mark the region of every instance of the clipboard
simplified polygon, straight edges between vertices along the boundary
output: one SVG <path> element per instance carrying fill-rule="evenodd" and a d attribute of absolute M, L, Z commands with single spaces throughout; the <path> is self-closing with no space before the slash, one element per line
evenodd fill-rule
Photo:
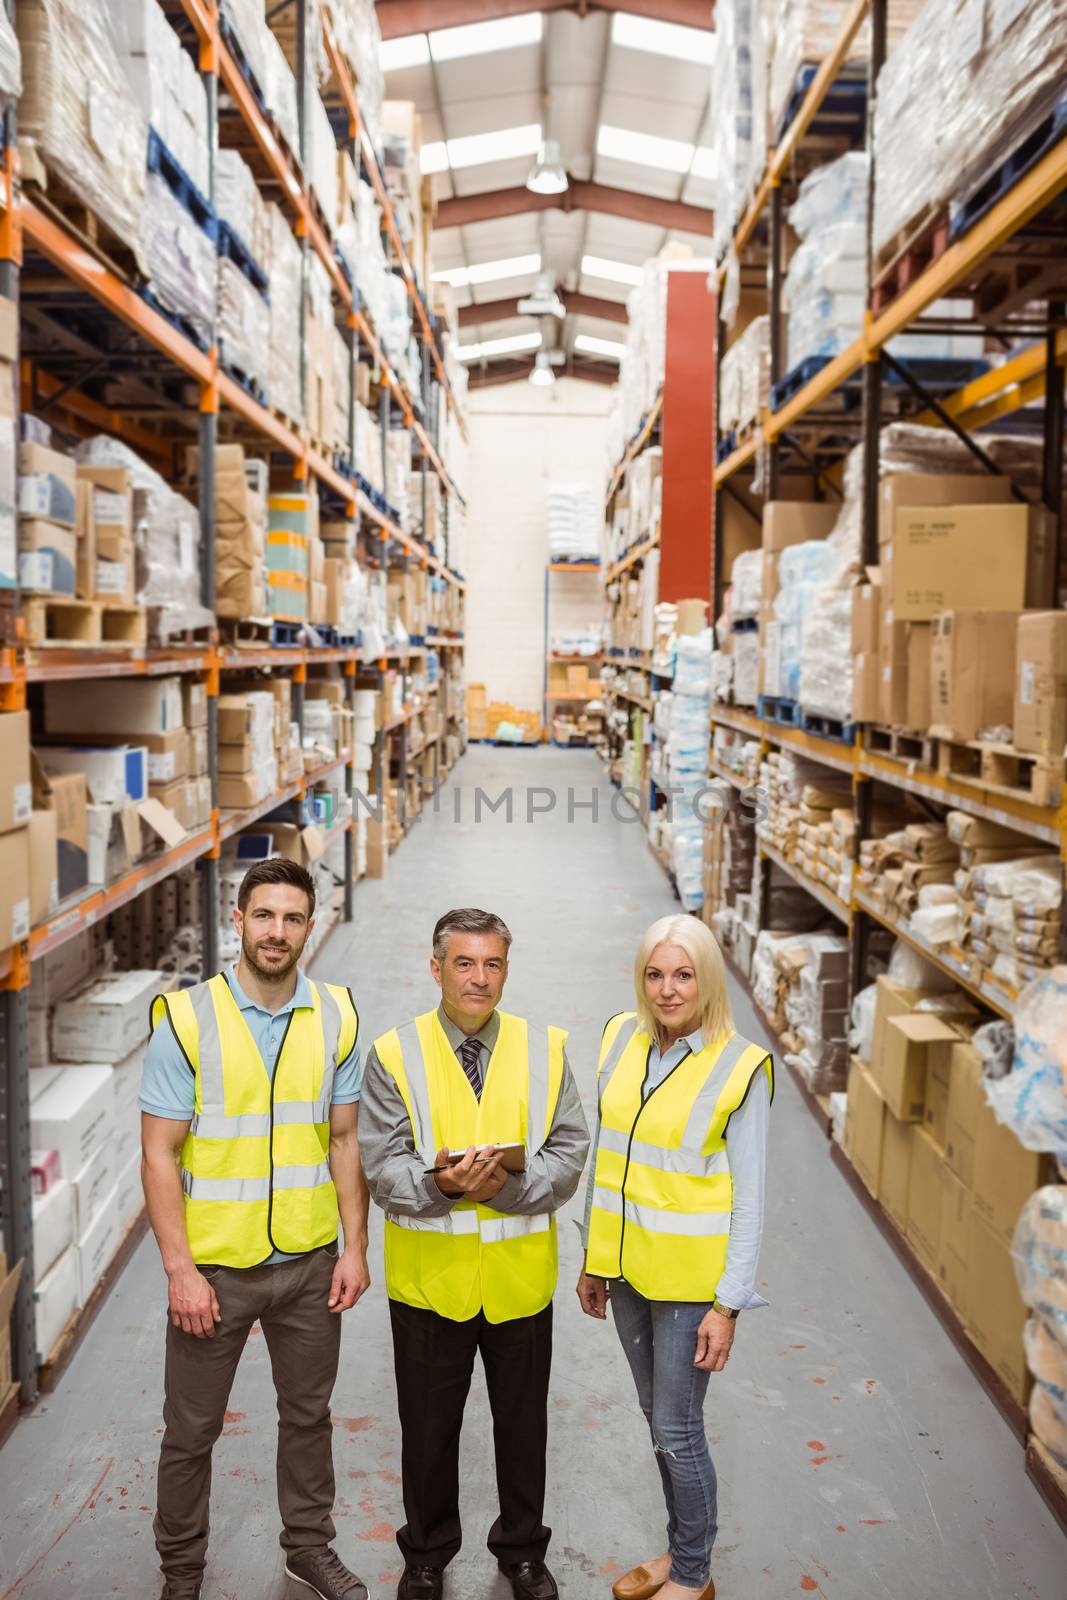
<path fill-rule="evenodd" d="M 522 1173 L 525 1169 L 525 1146 L 521 1143 L 491 1145 L 492 1152 L 502 1151 L 502 1158 L 499 1164 L 500 1168 L 510 1173 Z M 447 1165 L 456 1165 L 465 1155 L 465 1150 L 454 1151 L 448 1150 L 446 1154 Z"/>

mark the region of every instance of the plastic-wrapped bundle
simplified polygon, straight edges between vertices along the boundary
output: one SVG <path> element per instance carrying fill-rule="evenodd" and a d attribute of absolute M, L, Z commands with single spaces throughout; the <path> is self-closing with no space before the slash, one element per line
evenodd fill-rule
<path fill-rule="evenodd" d="M 390 429 L 386 436 L 386 462 L 387 478 L 385 488 L 386 498 L 397 513 L 402 527 L 409 529 L 411 525 L 412 511 L 408 491 L 412 458 L 411 443 L 412 435 L 408 429 Z"/>
<path fill-rule="evenodd" d="M 783 124 L 800 70 L 805 63 L 822 61 L 829 53 L 839 35 L 846 15 L 852 9 L 851 0 L 775 0 L 768 21 L 768 35 L 773 44 L 768 87 L 768 110 L 772 134 L 778 138 L 784 130 Z M 869 26 L 865 23 L 853 40 L 846 62 L 854 65 L 866 62 L 869 52 Z"/>
<path fill-rule="evenodd" d="M 146 176 L 142 224 L 144 249 L 151 289 L 167 311 L 190 321 L 205 348 L 211 343 L 216 294 L 216 247 L 213 239 L 197 224 L 158 173 L 150 172 Z"/>
<path fill-rule="evenodd" d="M 851 1021 L 852 1025 L 849 1035 L 849 1047 L 866 1062 L 870 1061 L 872 1052 L 874 1020 L 877 996 L 877 984 L 869 984 L 857 992 L 853 998 L 851 1008 Z"/>
<path fill-rule="evenodd" d="M 219 256 L 218 263 L 217 340 L 220 361 L 225 368 L 233 368 L 259 384 L 265 395 L 270 391 L 270 311 L 268 303 L 235 263 L 227 257 Z"/>
<path fill-rule="evenodd" d="M 349 413 L 351 397 L 352 367 L 352 353 L 347 341 L 341 331 L 335 327 L 333 342 L 333 356 L 334 442 L 338 449 L 347 452 L 349 448 Z"/>
<path fill-rule="evenodd" d="M 599 553 L 600 535 L 603 515 L 602 500 L 591 482 L 550 480 L 546 492 L 546 507 L 550 556 L 554 559 L 596 559 Z"/>
<path fill-rule="evenodd" d="M 759 670 L 760 653 L 759 648 L 759 633 L 755 630 L 747 630 L 733 634 L 733 693 L 734 703 L 741 706 L 755 706 L 758 696 Z"/>
<path fill-rule="evenodd" d="M 784 698 L 795 699 L 799 698 L 802 624 L 814 593 L 827 579 L 833 577 L 837 566 L 837 552 L 827 539 L 805 542 L 782 551 L 779 558 L 779 592 L 774 601 L 775 614 L 781 625 L 779 677 L 780 691 Z"/>
<path fill-rule="evenodd" d="M 1039 1316 L 1033 1316 L 1027 1322 L 1023 1334 L 1028 1366 L 1036 1382 L 1029 1406 L 1032 1431 L 1067 1470 L 1067 1338 L 1060 1336 Z M 1061 1239 L 1060 1256 L 1063 1261 L 1063 1238 L 1067 1236 L 1067 1219 L 1062 1215 L 1062 1201 L 1059 1228 Z M 1039 1191 L 1035 1199 L 1050 1191 Z"/>
<path fill-rule="evenodd" d="M 155 0 L 126 0 L 125 4 L 111 6 L 117 49 L 126 78 L 146 119 L 177 162 L 206 198 L 209 185 L 206 95 L 203 80 L 173 27 Z"/>
<path fill-rule="evenodd" d="M 269 106 L 267 41 L 273 38 L 266 24 L 264 0 L 220 0 L 220 16 L 235 36 L 256 82 Z"/>
<path fill-rule="evenodd" d="M 271 403 L 292 420 L 298 422 L 303 418 L 299 360 L 299 339 L 296 332 L 300 327 L 302 284 L 302 264 L 301 249 L 290 228 L 286 217 L 275 204 L 268 207 L 271 237 L 269 384 Z"/>
<path fill-rule="evenodd" d="M 263 90 L 268 110 L 272 113 L 282 137 L 295 156 L 299 150 L 299 124 L 297 87 L 293 72 L 277 39 L 268 28 L 264 28 L 262 44 L 265 76 Z"/>
<path fill-rule="evenodd" d="M 36 142 L 48 167 L 132 250 L 145 271 L 141 226 L 147 140 L 147 122 L 136 104 L 118 58 L 109 6 L 102 0 L 21 0 L 15 18 L 22 54 L 23 90 L 18 109 L 20 138 Z"/>
<path fill-rule="evenodd" d="M 328 7 L 337 44 L 358 83 L 361 115 L 376 148 L 380 139 L 381 107 L 384 94 L 384 78 L 380 63 L 380 25 L 373 0 L 332 0 Z"/>
<path fill-rule="evenodd" d="M 1014 1229 L 1012 1246 L 1020 1292 L 1025 1303 L 1034 1311 L 1067 1352 L 1067 1185 L 1046 1185 L 1033 1193 L 1025 1202 Z M 1036 1341 L 1033 1351 L 1028 1340 L 1028 1354 L 1035 1377 L 1047 1382 L 1051 1374 L 1043 1367 L 1042 1352 Z"/>
<path fill-rule="evenodd" d="M 355 409 L 355 468 L 378 491 L 385 493 L 382 452 L 381 431 L 378 419 L 365 407 L 357 402 Z"/>
<path fill-rule="evenodd" d="M 709 682 L 712 699 L 721 705 L 730 703 L 733 681 L 734 664 L 732 656 L 721 650 L 714 650 L 711 657 Z"/>
<path fill-rule="evenodd" d="M 853 665 L 851 639 L 852 589 L 823 585 L 813 595 L 802 619 L 797 698 L 804 709 L 846 722 L 850 719 L 852 707 Z"/>
<path fill-rule="evenodd" d="M 1010 1126 L 1026 1149 L 1052 1152 L 1062 1161 L 1067 1161 L 1067 967 L 1059 965 L 1033 981 L 1019 994 L 1014 1012 L 1015 1048 L 1012 1071 L 996 1081 L 986 1080 L 986 1095 L 998 1120 Z"/>
<path fill-rule="evenodd" d="M 412 336 L 411 304 L 404 278 L 390 272 L 385 280 L 382 304 L 383 319 L 376 327 L 388 357 L 398 366 L 407 364 L 408 346 Z"/>
<path fill-rule="evenodd" d="M 715 17 L 717 46 L 711 70 L 710 99 L 718 110 L 712 124 L 711 145 L 715 178 L 713 254 L 717 260 L 722 256 L 758 173 L 762 171 L 766 157 L 766 122 L 767 70 L 760 0 L 718 0 Z"/>
<path fill-rule="evenodd" d="M 147 607 L 150 641 L 164 643 L 178 632 L 210 625 L 215 619 L 200 603 L 200 527 L 198 511 L 190 502 L 170 488 L 163 478 L 120 441 L 101 435 L 77 447 L 76 459 L 96 465 L 126 468 L 133 488 L 133 528 L 135 548 L 137 602 Z"/>
<path fill-rule="evenodd" d="M 734 618 L 749 618 L 758 616 L 760 607 L 762 585 L 763 553 L 761 549 L 741 552 L 735 559 L 731 569 L 731 613 Z"/>
<path fill-rule="evenodd" d="M 673 689 L 675 697 L 701 697 L 706 703 L 710 692 L 710 660 L 712 648 L 711 629 L 704 629 L 699 634 L 683 635 L 677 640 L 677 661 Z"/>
<path fill-rule="evenodd" d="M 8 103 L 17 99 L 22 91 L 22 72 L 21 55 L 18 40 L 6 10 L 1 10 L 0 15 L 0 103 Z"/>
<path fill-rule="evenodd" d="M 222 147 L 216 154 L 215 208 L 219 218 L 233 230 L 259 266 L 266 271 L 270 264 L 270 227 L 267 210 L 251 169 L 237 151 Z"/>
<path fill-rule="evenodd" d="M 789 222 L 803 239 L 791 261 L 786 276 L 786 294 L 789 311 L 788 336 L 788 365 L 791 369 L 810 356 L 832 356 L 856 339 L 862 326 L 866 289 L 866 209 L 868 160 L 864 153 L 850 153 L 816 170 L 802 183 L 797 201 L 789 211 Z"/>
<path fill-rule="evenodd" d="M 316 91 L 310 90 L 309 97 L 308 139 L 308 158 L 307 165 L 309 181 L 327 221 L 332 228 L 338 209 L 338 163 L 337 142 L 322 100 Z"/>

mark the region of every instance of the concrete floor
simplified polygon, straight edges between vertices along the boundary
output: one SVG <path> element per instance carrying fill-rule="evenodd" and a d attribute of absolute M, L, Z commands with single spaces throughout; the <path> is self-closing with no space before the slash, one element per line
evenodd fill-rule
<path fill-rule="evenodd" d="M 775 1100 L 762 1283 L 771 1307 L 742 1318 L 729 1374 L 713 1379 L 706 1417 L 720 1478 L 721 1533 L 713 1567 L 721 1600 L 772 1600 L 800 1593 L 844 1600 L 1064 1599 L 1067 1580 L 1064 1539 L 1024 1474 L 1022 1451 L 829 1159 L 824 1140 L 783 1071 Z M 629 966 L 639 932 L 675 904 L 639 826 L 612 817 L 609 790 L 591 753 L 474 748 L 390 866 L 388 879 L 359 886 L 356 923 L 335 931 L 316 966 L 320 976 L 351 983 L 361 1007 L 363 1040 L 435 1002 L 426 964 L 433 920 L 455 903 L 488 906 L 507 918 L 515 937 L 506 1006 L 571 1027 L 570 1056 L 589 1102 L 599 1033 L 607 1016 L 630 1003 Z M 151 1238 L 132 1260 L 55 1394 L 20 1422 L 0 1458 L 0 1600 L 150 1600 L 158 1591 L 150 1525 L 160 1421 L 165 1285 Z M 607 1597 L 612 1576 L 664 1546 L 659 1480 L 613 1329 L 583 1319 L 572 1291 L 579 1264 L 576 1230 L 563 1224 L 547 1517 L 555 1532 L 549 1558 L 568 1600 Z M 401 1568 L 392 1533 L 402 1516 L 390 1343 L 377 1218 L 373 1223 L 375 1288 L 346 1319 L 342 1367 L 335 1397 L 339 1551 L 381 1598 L 392 1594 Z M 281 1600 L 287 1591 L 278 1551 L 273 1475 L 273 1398 L 262 1340 L 253 1332 L 215 1460 L 214 1534 L 204 1600 Z M 507 1600 L 508 1590 L 483 1546 L 494 1508 L 488 1407 L 476 1377 L 464 1437 L 466 1545 L 449 1572 L 452 1600 Z M 477 786 L 492 797 L 514 784 L 514 814 L 473 814 Z M 580 802 L 597 787 L 602 816 L 567 815 L 567 787 Z M 758 1039 L 763 1034 L 744 996 L 733 995 L 738 1029 Z M 527 823 L 525 785 L 537 784 L 536 809 L 556 795 L 555 811 Z"/>

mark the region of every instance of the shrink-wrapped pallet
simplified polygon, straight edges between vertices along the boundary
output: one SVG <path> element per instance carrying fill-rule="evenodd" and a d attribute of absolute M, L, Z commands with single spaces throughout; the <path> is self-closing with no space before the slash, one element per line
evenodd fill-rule
<path fill-rule="evenodd" d="M 270 228 L 267 209 L 251 169 L 238 152 L 231 149 L 219 149 L 216 156 L 215 209 L 220 220 L 229 226 L 261 269 L 267 272 L 270 262 Z"/>
<path fill-rule="evenodd" d="M 22 57 L 23 89 L 18 111 L 20 141 L 31 141 L 51 173 L 134 253 L 143 271 L 145 267 L 141 227 L 148 125 L 134 99 L 119 60 L 110 7 L 102 0 L 20 0 L 15 20 Z"/>
<path fill-rule="evenodd" d="M 270 310 L 267 302 L 234 261 L 226 257 L 218 257 L 217 339 L 220 362 L 224 368 L 253 381 L 266 396 L 270 390 Z"/>
<path fill-rule="evenodd" d="M 21 54 L 18 40 L 10 19 L 5 10 L 0 12 L 0 103 L 9 103 L 17 99 L 22 91 L 22 71 Z"/>
<path fill-rule="evenodd" d="M 299 358 L 300 353 L 299 332 L 301 315 L 302 269 L 301 249 L 291 230 L 287 216 L 274 204 L 268 207 L 271 236 L 270 291 L 269 391 L 272 405 L 280 409 L 291 421 L 298 422 L 303 419 Z"/>
<path fill-rule="evenodd" d="M 333 443 L 337 449 L 347 454 L 350 448 L 350 436 L 349 429 L 353 355 L 347 340 L 341 330 L 335 327 L 333 331 L 332 349 L 333 357 L 332 385 L 333 393 Z"/>
<path fill-rule="evenodd" d="M 206 349 L 211 342 L 216 292 L 216 249 L 214 241 L 199 225 L 157 171 L 146 175 L 142 217 L 143 241 L 150 288 L 164 309 L 190 325 L 198 342 Z"/>
<path fill-rule="evenodd" d="M 137 603 L 147 607 L 150 642 L 163 644 L 180 632 L 210 625 L 215 619 L 200 602 L 200 523 L 198 510 L 124 444 L 107 436 L 97 436 L 76 448 L 77 461 L 127 469 L 132 487 Z"/>

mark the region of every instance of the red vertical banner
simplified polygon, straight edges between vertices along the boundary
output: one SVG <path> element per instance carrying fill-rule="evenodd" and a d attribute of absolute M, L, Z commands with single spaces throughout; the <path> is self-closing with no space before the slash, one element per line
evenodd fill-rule
<path fill-rule="evenodd" d="M 701 597 L 710 601 L 712 591 L 713 483 L 715 438 L 716 300 L 706 265 L 695 271 L 677 267 L 668 272 L 662 429 L 663 473 L 659 597 L 662 602 Z"/>

